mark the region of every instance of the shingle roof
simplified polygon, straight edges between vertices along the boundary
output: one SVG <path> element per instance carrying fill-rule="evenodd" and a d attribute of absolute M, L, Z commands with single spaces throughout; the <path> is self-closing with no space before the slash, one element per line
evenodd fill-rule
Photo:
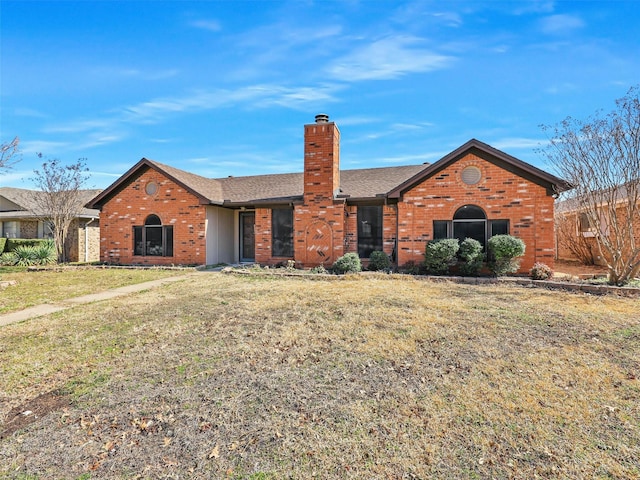
<path fill-rule="evenodd" d="M 3 197 L 19 207 L 18 209 L 0 211 L 0 216 L 5 218 L 18 216 L 23 217 L 37 216 L 38 203 L 36 199 L 38 195 L 43 195 L 41 191 L 8 187 L 0 187 L 0 197 Z M 93 189 L 80 190 L 80 199 L 83 205 L 101 192 L 101 190 Z M 97 209 L 83 208 L 78 216 L 85 217 L 96 217 L 100 214 Z"/>
<path fill-rule="evenodd" d="M 289 173 L 287 174 L 278 174 L 238 177 L 231 177 L 215 179 L 221 186 L 225 202 L 236 203 L 253 203 L 280 200 L 302 198 L 304 185 L 303 173 Z M 396 186 L 425 168 L 425 164 L 408 166 L 347 170 L 340 171 L 340 195 L 353 199 L 374 198 L 378 195 L 383 195 Z"/>
<path fill-rule="evenodd" d="M 143 158 L 117 181 L 89 202 L 89 206 L 100 207 L 126 183 L 133 173 L 144 168 L 154 168 L 170 178 L 200 198 L 200 202 L 206 204 L 230 205 L 293 201 L 303 198 L 303 173 L 294 173 L 231 177 L 209 179 L 159 162 Z M 375 198 L 387 192 L 425 168 L 425 165 L 406 166 L 349 170 L 341 170 L 341 196 L 357 199 Z"/>

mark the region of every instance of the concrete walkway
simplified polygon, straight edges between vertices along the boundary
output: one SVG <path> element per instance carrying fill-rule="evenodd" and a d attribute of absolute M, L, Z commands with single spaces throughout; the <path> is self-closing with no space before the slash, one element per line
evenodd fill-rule
<path fill-rule="evenodd" d="M 102 292 L 75 297 L 53 303 L 37 305 L 26 309 L 5 314 L 0 316 L 0 327 L 65 310 L 72 308 L 78 305 L 91 303 L 123 296 L 133 293 L 151 289 L 166 284 L 171 283 L 185 279 L 198 273 L 165 278 L 121 287 L 103 291 Z"/>

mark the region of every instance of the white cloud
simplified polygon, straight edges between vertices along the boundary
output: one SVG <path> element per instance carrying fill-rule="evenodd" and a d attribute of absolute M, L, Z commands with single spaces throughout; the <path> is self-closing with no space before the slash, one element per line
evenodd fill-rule
<path fill-rule="evenodd" d="M 35 109 L 22 107 L 19 107 L 14 110 L 14 114 L 21 117 L 42 118 L 47 118 L 48 115 Z"/>
<path fill-rule="evenodd" d="M 62 149 L 80 150 L 119 142 L 128 136 L 129 125 L 151 125 L 161 123 L 176 115 L 194 113 L 233 106 L 245 108 L 267 108 L 275 105 L 289 109 L 298 109 L 302 110 L 325 107 L 328 103 L 337 101 L 335 93 L 343 87 L 330 85 L 290 87 L 278 85 L 262 84 L 242 87 L 235 90 L 225 90 L 197 91 L 173 97 L 162 97 L 112 110 L 101 119 L 85 119 L 47 127 L 42 131 L 47 134 L 54 134 L 58 138 L 64 135 L 73 135 L 73 141 L 40 141 L 24 142 L 21 146 L 22 151 L 26 153 L 42 152 L 46 154 L 54 154 Z M 156 143 L 167 143 L 170 139 L 154 138 L 149 141 Z"/>
<path fill-rule="evenodd" d="M 70 142 L 53 141 L 39 140 L 34 140 L 30 141 L 24 141 L 20 143 L 20 150 L 22 154 L 42 153 L 45 155 L 54 155 L 55 153 L 68 148 L 72 145 Z"/>
<path fill-rule="evenodd" d="M 506 138 L 492 142 L 492 146 L 498 149 L 506 151 L 510 150 L 521 149 L 532 149 L 539 148 L 544 142 L 544 140 L 529 138 L 515 137 L 510 138 Z"/>
<path fill-rule="evenodd" d="M 156 81 L 174 77 L 179 74 L 179 70 L 175 69 L 153 70 L 146 70 L 123 66 L 99 66 L 92 69 L 91 72 L 94 76 L 100 77 L 102 79 L 108 78 L 116 81 L 118 78 L 133 79 L 140 79 L 146 81 Z"/>
<path fill-rule="evenodd" d="M 222 29 L 220 24 L 217 20 L 207 19 L 202 19 L 198 20 L 195 20 L 189 23 L 191 26 L 197 28 L 206 30 L 214 32 L 218 32 Z"/>
<path fill-rule="evenodd" d="M 394 79 L 410 73 L 424 72 L 446 68 L 452 63 L 453 57 L 438 54 L 419 46 L 423 40 L 410 36 L 394 36 L 382 39 L 360 48 L 349 54 L 335 61 L 328 69 L 329 74 L 333 77 L 347 82 L 365 80 Z"/>
<path fill-rule="evenodd" d="M 575 30 L 584 27 L 585 25 L 584 21 L 577 16 L 562 14 L 548 16 L 541 20 L 540 27 L 543 33 L 553 35 L 570 33 Z"/>

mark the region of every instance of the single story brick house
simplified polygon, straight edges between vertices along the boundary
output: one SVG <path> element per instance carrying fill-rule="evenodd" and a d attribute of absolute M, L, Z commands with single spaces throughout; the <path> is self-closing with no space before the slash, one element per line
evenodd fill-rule
<path fill-rule="evenodd" d="M 484 245 L 492 235 L 507 233 L 522 238 L 526 245 L 526 254 L 520 266 L 523 272 L 539 261 L 554 265 L 554 196 L 570 187 L 565 181 L 475 139 L 471 140 L 433 164 L 340 171 L 340 131 L 327 115 L 319 114 L 313 124 L 304 125 L 304 168 L 302 173 L 277 174 L 210 179 L 144 158 L 88 203 L 87 207 L 100 210 L 101 241 L 100 256 L 103 262 L 127 264 L 208 264 L 254 262 L 264 265 L 276 265 L 293 259 L 298 267 L 329 266 L 344 253 L 356 252 L 365 260 L 375 250 L 385 251 L 398 266 L 422 262 L 426 244 L 430 239 L 475 237 Z"/>
<path fill-rule="evenodd" d="M 9 187 L 0 187 L 0 236 L 8 238 L 36 239 L 53 237 L 50 223 L 46 219 L 44 213 L 38 211 L 40 203 L 36 197 L 44 194 L 40 191 Z M 99 211 L 95 209 L 82 208 L 71 224 L 65 244 L 67 259 L 71 262 L 98 262 L 100 257 L 99 252 L 100 242 Z M 95 197 L 101 190 L 90 189 L 80 191 L 80 196 L 83 203 Z"/>

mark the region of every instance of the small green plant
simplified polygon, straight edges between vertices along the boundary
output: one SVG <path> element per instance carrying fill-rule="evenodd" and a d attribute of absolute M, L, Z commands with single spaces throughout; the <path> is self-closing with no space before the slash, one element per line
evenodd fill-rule
<path fill-rule="evenodd" d="M 16 247 L 13 251 L 16 258 L 16 265 L 21 266 L 30 266 L 36 264 L 36 248 L 33 246 L 25 246 L 21 245 Z"/>
<path fill-rule="evenodd" d="M 525 253 L 525 244 L 521 239 L 508 235 L 497 235 L 490 238 L 488 244 L 490 252 L 493 258 L 489 265 L 491 270 L 496 276 L 500 276 L 515 272 L 519 269 L 520 262 L 519 258 Z"/>
<path fill-rule="evenodd" d="M 0 237 L 0 256 L 4 251 L 6 246 L 7 240 L 8 239 L 4 237 Z"/>
<path fill-rule="evenodd" d="M 48 240 L 40 245 L 34 247 L 34 256 L 37 264 L 42 265 L 48 265 L 57 263 L 57 254 L 54 241 L 52 240 Z"/>
<path fill-rule="evenodd" d="M 14 252 L 6 252 L 1 255 L 0 256 L 0 265 L 7 266 L 16 266 L 17 264 L 17 257 Z"/>
<path fill-rule="evenodd" d="M 459 243 L 457 239 L 441 239 L 439 240 L 433 240 L 428 243 L 426 247 L 424 264 L 428 273 L 439 274 L 444 274 L 448 272 L 450 267 L 456 264 L 456 256 L 459 249 Z"/>
<path fill-rule="evenodd" d="M 482 251 L 482 244 L 477 240 L 470 238 L 465 238 L 460 244 L 458 255 L 462 262 L 459 266 L 460 272 L 464 275 L 477 276 L 482 266 L 484 258 L 484 255 Z"/>
<path fill-rule="evenodd" d="M 347 253 L 336 260 L 332 267 L 333 272 L 339 274 L 352 273 L 357 273 L 361 271 L 362 267 L 360 259 L 356 253 L 351 252 Z"/>
<path fill-rule="evenodd" d="M 374 271 L 389 271 L 391 268 L 391 261 L 388 255 L 382 251 L 373 251 L 369 258 L 369 264 L 368 269 Z"/>
<path fill-rule="evenodd" d="M 319 265 L 313 268 L 309 271 L 313 274 L 327 274 L 328 272 L 324 265 Z"/>
<path fill-rule="evenodd" d="M 545 280 L 550 279 L 553 275 L 553 271 L 549 266 L 544 263 L 540 262 L 536 262 L 530 270 L 530 277 L 534 280 Z"/>

